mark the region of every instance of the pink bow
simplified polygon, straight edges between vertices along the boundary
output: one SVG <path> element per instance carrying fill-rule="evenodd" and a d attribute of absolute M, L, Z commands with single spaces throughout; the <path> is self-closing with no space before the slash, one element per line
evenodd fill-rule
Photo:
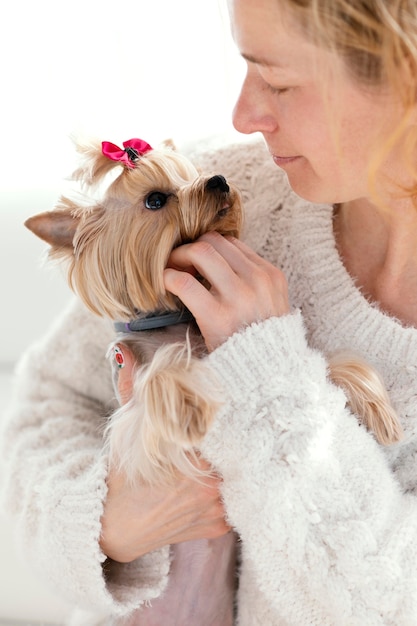
<path fill-rule="evenodd" d="M 102 142 L 102 151 L 103 155 L 115 161 L 119 161 L 127 167 L 130 168 L 135 168 L 135 162 L 140 156 L 153 149 L 146 141 L 139 139 L 131 139 L 123 143 L 124 149 L 122 149 L 110 142 Z"/>

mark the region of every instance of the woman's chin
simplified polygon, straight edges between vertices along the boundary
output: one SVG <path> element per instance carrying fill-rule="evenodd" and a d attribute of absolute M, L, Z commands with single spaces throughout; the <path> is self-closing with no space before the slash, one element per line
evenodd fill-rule
<path fill-rule="evenodd" d="M 294 193 L 304 200 L 316 204 L 336 204 L 345 201 L 341 196 L 339 200 L 339 194 L 334 191 L 330 191 L 329 189 L 325 189 L 321 186 L 316 184 L 309 184 L 305 178 L 301 179 L 298 177 L 292 177 L 287 174 L 289 184 Z"/>

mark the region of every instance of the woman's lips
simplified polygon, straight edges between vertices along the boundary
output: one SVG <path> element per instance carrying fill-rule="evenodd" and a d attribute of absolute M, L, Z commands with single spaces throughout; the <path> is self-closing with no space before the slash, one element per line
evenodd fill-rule
<path fill-rule="evenodd" d="M 291 163 L 292 163 L 301 158 L 300 156 L 292 156 L 288 157 L 275 155 L 271 155 L 274 161 L 278 166 L 282 167 Z"/>

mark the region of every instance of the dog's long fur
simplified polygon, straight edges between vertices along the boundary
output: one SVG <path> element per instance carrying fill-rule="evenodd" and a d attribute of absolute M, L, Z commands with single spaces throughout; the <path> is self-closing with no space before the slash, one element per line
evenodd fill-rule
<path fill-rule="evenodd" d="M 112 170 L 122 167 L 122 171 L 111 183 L 100 201 L 86 207 L 63 196 L 54 210 L 33 217 L 26 221 L 26 226 L 51 245 L 50 256 L 67 261 L 69 283 L 92 312 L 115 321 L 128 321 L 142 314 L 180 309 L 182 304 L 163 287 L 163 272 L 173 247 L 195 240 L 204 232 L 215 230 L 224 235 L 240 236 L 242 224 L 242 210 L 239 190 L 228 181 L 227 185 L 208 184 L 218 173 L 201 175 L 190 162 L 167 144 L 140 156 L 131 169 L 103 155 L 100 142 L 76 145 L 84 161 L 72 177 L 88 188 L 98 187 Z M 130 402 L 118 410 L 109 423 L 108 436 L 111 462 L 119 465 L 133 481 L 138 476 L 149 482 L 165 481 L 178 470 L 194 475 L 195 469 L 190 459 L 207 431 L 221 402 L 221 391 L 214 375 L 201 357 L 207 353 L 195 323 L 183 323 L 161 329 L 118 335 L 117 342 L 125 345 L 132 351 L 137 362 L 133 396 Z M 346 391 L 353 411 L 364 424 L 373 431 L 380 443 L 389 444 L 401 438 L 401 428 L 378 374 L 364 362 L 350 355 L 336 355 L 329 360 L 330 377 Z M 156 211 L 149 210 L 145 204 L 150 192 L 166 193 L 166 205 Z"/>

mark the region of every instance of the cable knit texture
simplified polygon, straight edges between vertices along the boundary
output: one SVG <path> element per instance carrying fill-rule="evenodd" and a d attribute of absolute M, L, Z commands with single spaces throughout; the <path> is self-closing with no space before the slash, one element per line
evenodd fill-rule
<path fill-rule="evenodd" d="M 223 495 L 228 519 L 241 537 L 242 559 L 238 597 L 237 626 L 412 626 L 417 624 L 417 508 L 416 500 L 417 416 L 417 329 L 404 327 L 364 299 L 340 261 L 332 234 L 332 207 L 309 204 L 291 193 L 284 174 L 273 164 L 262 142 L 254 142 L 188 151 L 194 162 L 207 172 L 220 173 L 233 180 L 242 191 L 246 213 L 245 240 L 262 255 L 282 268 L 288 278 L 292 313 L 244 328 L 206 358 L 224 385 L 224 402 L 201 450 L 224 478 Z M 169 549 L 162 549 L 125 566 L 108 561 L 99 549 L 100 519 L 106 494 L 106 459 L 101 450 L 104 421 L 116 406 L 105 349 L 114 335 L 110 324 L 93 316 L 75 300 L 50 332 L 28 351 L 17 370 L 14 399 L 3 421 L 2 443 L 4 504 L 15 522 L 23 555 L 61 595 L 78 607 L 70 625 L 107 625 L 163 592 L 169 571 Z M 341 348 L 353 348 L 381 371 L 406 433 L 402 443 L 382 449 L 347 410 L 343 393 L 327 379 L 326 354 Z"/>

